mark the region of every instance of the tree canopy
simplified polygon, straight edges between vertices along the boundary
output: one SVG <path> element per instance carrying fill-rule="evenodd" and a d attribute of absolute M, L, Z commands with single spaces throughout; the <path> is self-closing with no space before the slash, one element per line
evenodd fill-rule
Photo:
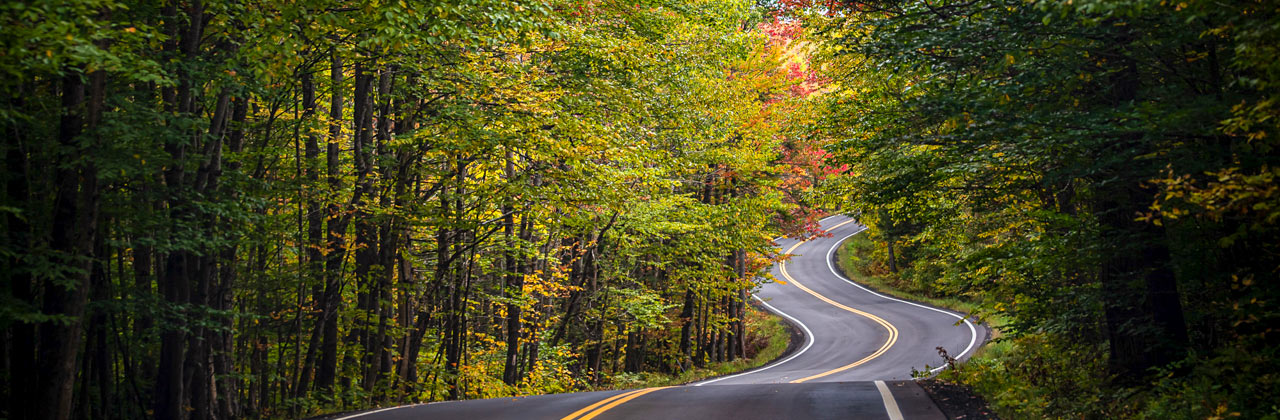
<path fill-rule="evenodd" d="M 667 374 L 754 355 L 761 341 L 744 326 L 746 297 L 775 256 L 771 239 L 783 232 L 807 232 L 821 213 L 791 181 L 805 172 L 787 151 L 805 146 L 783 142 L 798 100 L 782 59 L 788 52 L 761 29 L 765 14 L 746 1 L 455 1 L 429 2 L 49 1 L 0 4 L 0 121 L 5 131 L 0 253 L 3 257 L 4 398 L 0 418 L 189 418 L 290 417 L 408 402 L 560 392 L 612 386 L 640 373 Z"/>
<path fill-rule="evenodd" d="M 1064 2 L 980 1 L 896 1 L 799 3 L 792 9 L 807 19 L 834 87 L 818 130 L 833 141 L 834 160 L 850 165 L 851 174 L 830 188 L 860 210 L 880 242 L 880 257 L 899 285 L 935 296 L 959 296 L 975 302 L 1011 343 L 956 377 L 976 386 L 1013 417 L 1274 418 L 1277 345 L 1273 334 L 1277 235 L 1275 123 L 1277 9 L 1268 2 L 1074 1 Z"/>
<path fill-rule="evenodd" d="M 0 4 L 0 152 L 0 327 L 3 331 L 0 418 L 291 418 L 381 405 L 600 389 L 754 356 L 764 344 L 748 321 L 747 297 L 781 257 L 770 238 L 821 234 L 818 219 L 838 210 L 871 227 L 873 271 L 908 293 L 960 299 L 1001 332 L 995 344 L 944 378 L 970 384 L 1007 416 L 1033 418 L 1274 418 L 1276 389 L 1280 195 L 1276 133 L 1280 133 L 1280 10 L 1268 1 L 1071 0 L 1055 1 L 442 0 L 436 2 L 33 0 Z"/>

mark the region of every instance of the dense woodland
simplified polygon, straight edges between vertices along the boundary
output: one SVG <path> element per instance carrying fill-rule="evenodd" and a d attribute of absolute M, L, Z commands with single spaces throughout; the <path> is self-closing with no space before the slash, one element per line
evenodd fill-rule
<path fill-rule="evenodd" d="M 0 4 L 0 125 L 4 129 L 0 235 L 3 418 L 280 418 L 411 402 L 571 391 L 610 386 L 618 375 L 674 372 L 751 355 L 758 346 L 742 323 L 748 293 L 775 258 L 771 238 L 784 233 L 809 234 L 818 216 L 809 187 L 826 176 L 818 148 L 789 134 L 806 119 L 802 99 L 813 92 L 802 53 L 764 10 L 744 1 L 549 1 L 464 0 L 432 2 L 50 0 Z"/>
<path fill-rule="evenodd" d="M 1280 4 L 1274 1 L 1054 0 L 873 1 L 796 3 L 821 51 L 818 66 L 832 83 L 817 131 L 832 139 L 833 161 L 850 165 L 848 173 L 827 188 L 865 216 L 877 243 L 871 268 L 901 288 L 921 295 L 968 300 L 1002 335 L 978 358 L 943 377 L 971 385 L 1009 418 L 1280 418 L 1280 333 L 1280 182 Z"/>
<path fill-rule="evenodd" d="M 1 397 L 0 418 L 130 418 L 205 419 L 293 417 L 411 402 L 575 391 L 636 384 L 644 375 L 670 375 L 753 355 L 760 339 L 744 322 L 748 295 L 778 256 L 770 237 L 814 235 L 822 209 L 849 211 L 870 227 L 870 270 L 909 294 L 960 300 L 999 332 L 995 342 L 943 378 L 968 384 L 1010 418 L 1280 418 L 1279 336 L 1280 204 L 1280 9 L 1274 1 L 1071 0 L 1051 1 L 446 0 L 433 2 L 48 0 L 0 3 L 0 152 Z"/>

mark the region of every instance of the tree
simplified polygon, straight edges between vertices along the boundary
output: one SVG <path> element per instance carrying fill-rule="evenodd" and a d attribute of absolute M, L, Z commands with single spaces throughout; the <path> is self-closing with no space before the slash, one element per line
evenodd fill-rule
<path fill-rule="evenodd" d="M 619 372 L 669 372 L 748 356 L 745 301 L 773 254 L 769 238 L 803 223 L 774 215 L 817 213 L 793 211 L 809 184 L 795 182 L 780 136 L 799 103 L 767 37 L 751 27 L 762 18 L 750 2 L 693 0 L 641 2 L 450 1 L 425 6 L 395 2 L 359 5 L 318 0 L 299 2 L 28 2 L 0 5 L 0 39 L 4 39 L 1 123 L 12 141 L 4 142 L 3 243 L 4 401 L 0 415 L 11 418 L 186 418 L 294 417 L 394 403 L 568 391 L 611 384 Z"/>
<path fill-rule="evenodd" d="M 1271 17 L 1252 14 L 1252 6 L 1211 10 L 1183 4 L 1083 2 L 1065 3 L 952 2 L 848 2 L 813 17 L 825 47 L 824 60 L 840 89 L 829 99 L 827 119 L 820 124 L 826 135 L 840 139 L 830 150 L 857 175 L 842 186 L 869 223 L 894 244 L 902 277 L 931 293 L 970 296 L 1011 321 L 1003 329 L 1032 349 L 1047 336 L 1051 345 L 1039 351 L 1073 351 L 1080 346 L 1106 345 L 1106 371 L 1112 388 L 1150 389 L 1159 372 L 1185 378 L 1191 367 L 1219 363 L 1204 355 L 1225 349 L 1198 339 L 1224 331 L 1214 319 L 1239 319 L 1234 298 L 1186 292 L 1206 287 L 1221 289 L 1234 282 L 1223 268 L 1237 254 L 1262 258 L 1258 250 L 1227 251 L 1231 221 L 1213 218 L 1208 207 L 1179 205 L 1202 187 L 1183 188 L 1242 165 L 1254 174 L 1275 158 L 1269 151 L 1257 153 L 1248 137 L 1231 125 L 1248 106 L 1268 95 L 1252 88 L 1254 78 L 1268 79 L 1238 61 L 1262 32 L 1247 30 L 1229 36 L 1222 21 L 1254 28 Z M 1029 417 L 1068 415 L 1074 411 L 1117 416 L 1154 408 L 1118 398 L 1088 408 L 1065 400 L 1095 398 L 1072 392 L 1016 408 Z M 1232 392 L 1232 409 L 1244 410 L 1258 394 L 1241 388 Z"/>

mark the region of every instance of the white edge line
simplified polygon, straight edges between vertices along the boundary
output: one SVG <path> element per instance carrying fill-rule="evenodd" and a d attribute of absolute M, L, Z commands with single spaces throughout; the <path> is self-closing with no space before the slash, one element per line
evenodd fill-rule
<path fill-rule="evenodd" d="M 757 295 L 752 294 L 752 297 L 759 301 L 771 311 L 786 318 L 802 328 L 804 330 L 807 339 L 806 344 L 801 350 L 782 360 L 760 367 L 736 374 L 713 379 L 690 385 L 692 386 L 699 386 L 758 372 L 769 369 L 793 359 L 808 350 L 814 342 L 813 334 L 808 327 L 797 319 L 779 310 L 766 302 Z M 823 218 L 819 220 L 820 223 L 829 219 L 841 216 L 846 216 L 842 213 L 837 213 Z M 773 243 L 788 237 L 784 235 L 772 239 Z"/>
<path fill-rule="evenodd" d="M 858 230 L 843 237 L 830 248 L 827 254 L 827 264 L 830 271 L 838 278 L 862 290 L 879 297 L 945 314 L 962 320 L 970 330 L 971 338 L 966 348 L 955 358 L 960 359 L 971 350 L 975 344 L 977 335 L 975 326 L 966 317 L 947 311 L 887 296 L 871 290 L 850 280 L 835 270 L 831 262 L 831 257 L 837 247 L 849 238 L 869 228 L 863 226 Z M 762 367 L 732 375 L 693 384 L 690 386 L 699 386 L 763 371 L 778 366 L 799 356 L 811 347 L 814 341 L 814 336 L 807 326 L 795 318 L 779 310 L 766 302 L 754 293 L 752 297 L 759 301 L 771 311 L 788 319 L 798 325 L 805 331 L 807 339 L 806 344 L 801 350 L 784 359 Z M 946 365 L 930 370 L 931 374 L 944 369 Z M 844 214 L 837 214 L 821 219 L 821 222 Z M 785 237 L 779 237 L 774 242 Z"/>
<path fill-rule="evenodd" d="M 413 404 L 407 405 L 389 407 L 376 410 L 363 412 L 339 418 L 332 420 L 346 420 L 364 416 L 397 409 L 411 407 L 420 406 L 425 404 Z"/>
<path fill-rule="evenodd" d="M 972 322 L 966 317 L 951 312 L 928 306 L 884 295 L 871 290 L 870 289 L 852 281 L 839 273 L 832 264 L 832 255 L 838 247 L 851 237 L 868 229 L 867 227 L 863 226 L 856 231 L 845 236 L 835 243 L 828 251 L 826 261 L 829 269 L 835 276 L 848 283 L 873 295 L 889 300 L 894 301 L 945 314 L 956 318 L 963 321 L 969 329 L 971 334 L 971 338 L 967 347 L 954 359 L 960 359 L 974 347 L 977 338 L 976 329 Z M 946 368 L 946 365 L 929 370 L 930 374 L 936 373 L 941 370 Z"/>
<path fill-rule="evenodd" d="M 890 420 L 904 420 L 904 418 L 895 399 L 883 380 L 876 380 L 875 384 L 881 396 L 886 409 L 887 414 Z"/>
<path fill-rule="evenodd" d="M 814 344 L 814 335 L 808 327 L 797 319 L 774 307 L 753 293 L 754 298 L 771 311 L 791 321 L 803 329 L 807 338 L 805 346 L 795 353 L 784 359 L 759 368 L 694 384 L 691 386 L 699 386 L 764 371 L 785 363 L 805 353 Z M 864 227 L 840 239 L 829 251 L 827 255 L 827 264 L 830 271 L 842 280 L 879 297 L 946 314 L 963 320 L 970 330 L 971 338 L 969 345 L 957 358 L 958 359 L 971 350 L 976 340 L 976 330 L 972 323 L 966 318 L 953 313 L 880 294 L 849 280 L 835 270 L 831 263 L 831 255 L 839 245 L 849 238 L 868 229 Z M 889 416 L 891 420 L 903 420 L 902 416 L 896 402 L 883 381 L 875 381 L 876 385 L 880 392 Z M 356 414 L 333 420 L 346 420 L 396 409 L 416 406 L 421 404 L 390 407 Z M 839 216 L 844 214 L 835 214 L 819 220 L 822 221 Z M 946 367 L 945 366 L 933 369 L 929 372 L 934 373 Z M 774 239 L 775 242 L 786 237 L 782 236 Z"/>
<path fill-rule="evenodd" d="M 812 331 L 804 324 L 797 319 L 779 310 L 766 302 L 758 296 L 753 294 L 752 296 L 771 311 L 786 318 L 802 328 L 807 338 L 805 346 L 795 353 L 782 360 L 772 363 L 768 365 L 744 372 L 732 375 L 709 380 L 691 385 L 694 386 L 700 386 L 749 374 L 753 374 L 778 366 L 799 356 L 804 353 L 811 347 L 814 342 L 814 337 Z"/>

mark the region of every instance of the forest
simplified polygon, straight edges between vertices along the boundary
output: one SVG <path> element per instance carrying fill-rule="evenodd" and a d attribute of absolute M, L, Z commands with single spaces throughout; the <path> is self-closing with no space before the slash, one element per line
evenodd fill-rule
<path fill-rule="evenodd" d="M 863 270 L 917 296 L 956 300 L 1001 331 L 981 355 L 941 376 L 973 387 L 1005 418 L 1141 418 L 1170 419 L 1279 418 L 1280 372 L 1280 281 L 1280 153 L 1276 150 L 1280 104 L 1280 5 L 1273 1 L 1061 0 L 868 1 L 813 4 L 806 27 L 822 50 L 816 61 L 834 85 L 820 100 L 826 103 L 815 130 L 832 139 L 830 161 L 850 167 L 827 188 L 874 229 L 862 256 Z"/>
<path fill-rule="evenodd" d="M 820 217 L 849 213 L 867 225 L 862 270 L 915 297 L 952 299 L 999 332 L 977 356 L 940 375 L 981 395 L 1005 418 L 1280 418 L 1280 301 L 1280 151 L 1280 6 L 1273 1 L 1143 0 L 470 0 L 345 2 L 330 0 L 27 0 L 0 4 L 0 279 L 0 419 L 171 419 L 294 418 L 409 403 L 634 387 L 757 356 L 768 340 L 749 299 L 780 255 L 773 238 L 821 236 Z"/>
<path fill-rule="evenodd" d="M 613 2 L 469 0 L 439 2 L 239 1 L 13 1 L 0 5 L 3 148 L 2 242 L 4 419 L 132 418 L 203 419 L 297 417 L 390 404 L 585 390 L 646 373 L 668 374 L 753 355 L 762 343 L 744 326 L 747 294 L 775 257 L 771 237 L 810 231 L 821 211 L 809 204 L 809 185 L 824 174 L 819 147 L 791 140 L 792 121 L 805 119 L 805 62 L 780 34 L 758 30 L 775 22 L 744 1 Z"/>

